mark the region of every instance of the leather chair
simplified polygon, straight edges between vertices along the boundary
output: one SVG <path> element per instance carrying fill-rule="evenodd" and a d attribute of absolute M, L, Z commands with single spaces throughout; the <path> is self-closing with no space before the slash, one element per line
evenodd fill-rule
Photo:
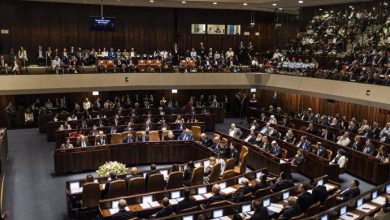
<path fill-rule="evenodd" d="M 90 183 L 85 183 L 83 186 L 83 188 L 81 196 L 81 201 L 82 207 L 91 208 L 95 208 L 99 206 L 99 201 L 101 197 L 100 186 L 100 184 L 98 183 L 92 182 Z"/>
<path fill-rule="evenodd" d="M 321 209 L 320 208 L 321 203 L 318 200 L 318 202 L 314 204 L 309 207 L 306 213 L 306 216 L 311 216 L 315 215 L 320 212 Z"/>
<path fill-rule="evenodd" d="M 204 167 L 200 166 L 202 167 L 199 167 L 195 168 L 192 174 L 191 181 L 191 186 L 199 185 L 203 184 L 204 168 Z"/>
<path fill-rule="evenodd" d="M 220 163 L 216 163 L 212 168 L 210 175 L 208 177 L 208 181 L 206 182 L 210 183 L 213 183 L 219 180 L 219 178 L 221 170 L 221 165 Z"/>
<path fill-rule="evenodd" d="M 241 148 L 239 159 L 240 163 L 241 162 L 244 155 L 246 153 L 250 150 L 247 149 L 249 148 L 243 145 Z"/>
<path fill-rule="evenodd" d="M 241 160 L 240 159 L 240 164 L 234 168 L 234 172 L 237 174 L 241 174 L 245 173 L 247 164 L 248 152 L 246 152 L 243 156 Z"/>
<path fill-rule="evenodd" d="M 294 220 L 303 219 L 305 217 L 305 213 L 301 213 L 301 214 L 291 218 L 290 220 Z"/>
<path fill-rule="evenodd" d="M 128 184 L 127 193 L 129 195 L 133 195 L 145 193 L 145 179 L 142 177 L 136 177 L 131 179 Z"/>
<path fill-rule="evenodd" d="M 126 195 L 126 184 L 125 180 L 121 179 L 120 180 L 116 180 L 111 182 L 109 187 L 108 194 L 108 198 L 112 198 L 119 197 Z"/>
<path fill-rule="evenodd" d="M 327 153 L 327 157 L 330 162 L 332 160 L 332 156 L 333 152 L 331 150 L 327 149 L 326 151 Z"/>
<path fill-rule="evenodd" d="M 255 193 L 253 197 L 254 199 L 258 199 L 263 197 L 271 193 L 271 187 L 265 187 L 267 188 L 259 189 L 258 189 Z"/>
<path fill-rule="evenodd" d="M 235 170 L 229 170 L 225 171 L 222 175 L 221 180 L 227 180 L 226 182 L 226 186 L 228 187 L 234 185 L 235 185 L 235 181 L 234 179 L 230 179 L 232 178 L 236 175 L 234 171 Z"/>
<path fill-rule="evenodd" d="M 150 176 L 148 181 L 147 188 L 147 192 L 151 192 L 165 190 L 165 182 L 163 174 L 158 173 Z"/>
<path fill-rule="evenodd" d="M 219 207 L 227 205 L 235 204 L 234 203 L 227 200 L 224 200 L 220 201 L 214 202 L 210 204 L 209 205 L 207 208 L 208 210 L 208 208 Z M 204 209 L 203 206 L 202 207 L 201 205 L 202 209 Z"/>
<path fill-rule="evenodd" d="M 334 193 L 334 194 L 326 198 L 323 204 L 322 209 L 322 210 L 326 210 L 336 205 L 337 199 L 336 201 L 336 197 L 339 195 L 336 193 Z"/>
<path fill-rule="evenodd" d="M 160 137 L 158 133 L 158 131 L 151 131 L 148 133 L 149 137 L 149 141 L 158 142 L 160 141 Z"/>
<path fill-rule="evenodd" d="M 163 132 L 162 130 L 161 141 L 164 141 L 167 136 L 168 138 L 168 132 L 169 134 L 170 130 L 164 130 Z"/>
<path fill-rule="evenodd" d="M 225 171 L 229 170 L 233 170 L 235 166 L 235 163 L 234 158 L 230 158 L 226 160 Z"/>
<path fill-rule="evenodd" d="M 179 188 L 183 186 L 183 172 L 179 171 L 177 171 L 169 174 L 168 180 L 166 188 L 166 190 L 172 189 Z"/>
<path fill-rule="evenodd" d="M 123 137 L 122 139 L 122 134 L 120 133 L 115 133 L 111 135 L 111 144 L 118 144 L 122 143 Z"/>
<path fill-rule="evenodd" d="M 282 159 L 287 159 L 287 150 L 283 148 L 281 148 L 281 153 Z"/>
<path fill-rule="evenodd" d="M 122 139 L 126 137 L 127 137 L 127 135 L 131 132 L 129 131 L 125 131 L 121 133 L 122 137 Z"/>
<path fill-rule="evenodd" d="M 201 127 L 199 126 L 192 126 L 191 129 L 194 139 L 194 141 L 199 141 L 201 140 L 200 135 L 201 137 Z"/>

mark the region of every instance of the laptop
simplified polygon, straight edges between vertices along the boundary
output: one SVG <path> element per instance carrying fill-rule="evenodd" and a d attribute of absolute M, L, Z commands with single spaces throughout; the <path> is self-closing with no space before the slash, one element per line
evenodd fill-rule
<path fill-rule="evenodd" d="M 244 204 L 246 205 L 242 205 L 241 208 L 241 212 L 244 213 L 252 211 L 251 210 L 251 204 Z"/>
<path fill-rule="evenodd" d="M 197 190 L 197 194 L 199 195 L 207 193 L 207 188 L 205 187 L 199 187 Z"/>
<path fill-rule="evenodd" d="M 288 190 L 286 193 L 285 191 L 282 195 L 282 199 L 284 200 L 287 200 L 289 197 L 290 195 Z"/>
<path fill-rule="evenodd" d="M 323 185 L 324 184 L 324 180 L 323 179 L 319 179 L 321 180 L 318 180 L 317 185 Z"/>
<path fill-rule="evenodd" d="M 360 207 L 363 203 L 363 198 L 361 198 L 357 200 L 356 205 L 358 207 Z"/>
<path fill-rule="evenodd" d="M 223 216 L 223 209 L 220 209 L 213 211 L 213 218 L 219 218 Z"/>
<path fill-rule="evenodd" d="M 171 192 L 171 199 L 173 199 L 180 198 L 181 194 L 180 195 L 180 191 L 175 191 Z"/>
<path fill-rule="evenodd" d="M 344 215 L 345 213 L 346 215 L 347 210 L 347 206 L 344 206 L 340 208 L 340 216 Z"/>
<path fill-rule="evenodd" d="M 142 198 L 142 202 L 143 204 L 153 202 L 153 196 L 151 195 L 147 195 L 149 196 L 143 196 Z"/>
<path fill-rule="evenodd" d="M 193 220 L 193 216 L 191 215 L 187 216 L 183 216 L 182 220 Z"/>
<path fill-rule="evenodd" d="M 379 192 L 376 191 L 372 192 L 371 197 L 372 200 L 377 198 L 378 197 L 378 193 Z"/>

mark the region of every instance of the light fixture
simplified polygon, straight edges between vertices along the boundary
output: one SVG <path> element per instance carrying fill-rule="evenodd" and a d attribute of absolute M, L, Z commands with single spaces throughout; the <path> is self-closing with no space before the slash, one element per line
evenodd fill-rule
<path fill-rule="evenodd" d="M 149 0 L 150 3 L 154 3 L 154 0 Z"/>
<path fill-rule="evenodd" d="M 303 4 L 303 1 L 301 0 L 298 1 L 299 4 Z"/>
<path fill-rule="evenodd" d="M 252 93 L 256 93 L 256 88 L 251 88 L 250 91 Z"/>
<path fill-rule="evenodd" d="M 273 3 L 272 6 L 277 6 L 277 4 L 275 3 Z"/>
<path fill-rule="evenodd" d="M 317 10 L 321 11 L 324 9 L 320 8 Z"/>
<path fill-rule="evenodd" d="M 250 26 L 253 27 L 255 26 L 255 23 L 253 15 L 253 11 L 251 11 L 251 15 Z"/>
<path fill-rule="evenodd" d="M 178 90 L 176 89 L 172 89 L 171 92 L 173 94 L 177 94 L 178 92 Z"/>
<path fill-rule="evenodd" d="M 213 2 L 213 5 L 217 5 L 219 3 L 217 2 Z"/>
<path fill-rule="evenodd" d="M 180 3 L 185 4 L 186 4 L 186 1 L 183 1 Z"/>
<path fill-rule="evenodd" d="M 283 8 L 278 8 L 279 11 L 283 11 Z"/>
<path fill-rule="evenodd" d="M 94 96 L 98 96 L 99 95 L 99 91 L 92 91 L 92 95 Z"/>
<path fill-rule="evenodd" d="M 247 6 L 248 4 L 247 3 L 243 3 L 243 6 Z"/>

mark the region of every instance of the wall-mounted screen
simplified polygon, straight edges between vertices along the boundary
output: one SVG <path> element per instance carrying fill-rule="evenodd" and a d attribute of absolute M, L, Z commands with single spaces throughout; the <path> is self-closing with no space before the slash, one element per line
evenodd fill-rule
<path fill-rule="evenodd" d="M 115 31 L 115 18 L 111 17 L 91 17 L 90 22 L 90 29 L 93 31 Z"/>
<path fill-rule="evenodd" d="M 206 24 L 192 24 L 191 27 L 191 33 L 194 34 L 206 34 Z"/>
<path fill-rule="evenodd" d="M 227 35 L 240 35 L 241 33 L 241 25 L 227 25 Z"/>
<path fill-rule="evenodd" d="M 207 27 L 207 34 L 224 35 L 225 33 L 225 28 L 226 28 L 224 24 L 208 24 Z"/>

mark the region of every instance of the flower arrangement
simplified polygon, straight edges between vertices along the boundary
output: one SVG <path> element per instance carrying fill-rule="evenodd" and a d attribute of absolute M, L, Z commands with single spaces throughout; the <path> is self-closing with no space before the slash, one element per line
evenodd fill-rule
<path fill-rule="evenodd" d="M 127 173 L 127 169 L 125 164 L 120 163 L 116 161 L 109 161 L 99 167 L 97 171 L 96 171 L 99 177 L 109 176 L 110 171 L 115 171 L 116 175 L 125 174 Z"/>

